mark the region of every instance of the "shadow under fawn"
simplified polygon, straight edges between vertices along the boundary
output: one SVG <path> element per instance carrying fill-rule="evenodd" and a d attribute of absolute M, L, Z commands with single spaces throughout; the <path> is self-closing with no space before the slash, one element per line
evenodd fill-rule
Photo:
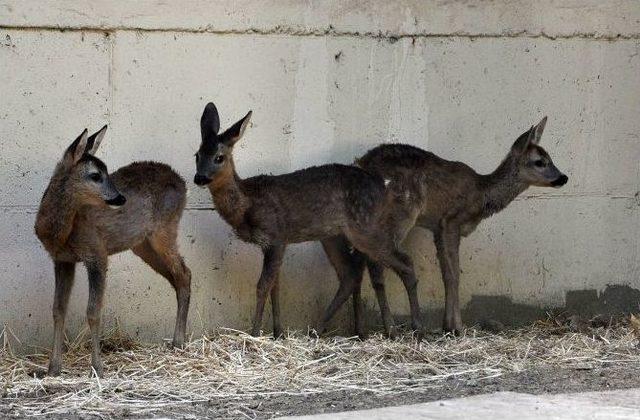
<path fill-rule="evenodd" d="M 100 321 L 109 255 L 130 249 L 157 272 L 166 278 L 175 289 L 177 298 L 177 316 L 173 341 L 174 347 L 184 344 L 186 323 L 190 297 L 191 274 L 179 253 L 176 241 L 178 226 L 186 201 L 186 188 L 184 180 L 167 165 L 153 162 L 136 162 L 121 168 L 110 175 L 105 164 L 94 155 L 107 130 L 106 126 L 88 138 L 86 130 L 70 145 L 57 165 L 42 198 L 35 225 L 36 234 L 54 261 L 55 291 L 53 308 L 54 330 L 53 347 L 48 370 L 49 375 L 60 375 L 65 317 L 77 262 L 83 262 L 88 272 L 89 292 L 87 316 L 92 342 L 92 366 L 98 376 L 103 374 L 100 352 Z"/>
<path fill-rule="evenodd" d="M 202 141 L 196 156 L 195 184 L 209 188 L 217 211 L 243 241 L 259 245 L 264 255 L 263 267 L 257 286 L 257 302 L 251 333 L 259 335 L 267 293 L 271 296 L 274 337 L 281 336 L 278 275 L 287 244 L 319 240 L 336 271 L 340 282 L 339 289 L 325 313 L 318 329 L 319 334 L 324 332 L 326 323 L 338 308 L 353 294 L 356 333 L 364 338 L 363 317 L 360 294 L 364 257 L 353 256 L 344 237 L 369 259 L 394 270 L 402 280 L 407 290 L 412 314 L 412 327 L 420 332 L 417 281 L 411 259 L 397 248 L 414 224 L 419 212 L 407 203 L 395 207 L 396 200 L 403 201 L 403 192 L 395 190 L 394 185 L 386 185 L 383 179 L 354 166 L 334 164 L 312 167 L 287 174 L 274 176 L 261 175 L 242 180 L 236 173 L 233 158 L 233 147 L 242 136 L 250 120 L 251 112 L 224 132 L 219 134 L 220 123 L 218 112 L 214 104 L 210 103 L 205 107 L 201 120 Z"/>
<path fill-rule="evenodd" d="M 410 145 L 398 144 L 381 145 L 369 151 L 361 158 L 356 160 L 356 165 L 372 173 L 404 185 L 414 199 L 424 201 L 416 204 L 421 210 L 415 225 L 433 232 L 440 267 L 445 288 L 445 312 L 443 324 L 444 331 L 457 333 L 463 328 L 458 297 L 460 267 L 459 262 L 459 249 L 461 238 L 471 234 L 482 220 L 502 210 L 530 186 L 551 187 L 561 187 L 567 183 L 568 177 L 558 170 L 547 153 L 539 144 L 547 120 L 545 116 L 537 125 L 532 127 L 515 141 L 506 157 L 493 173 L 481 176 L 464 163 L 445 160 L 431 153 Z M 383 267 L 374 262 L 367 262 L 373 286 L 376 290 L 385 330 L 389 334 L 393 324 L 384 289 L 383 277 Z M 343 258 L 349 258 L 349 253 L 343 253 Z"/>

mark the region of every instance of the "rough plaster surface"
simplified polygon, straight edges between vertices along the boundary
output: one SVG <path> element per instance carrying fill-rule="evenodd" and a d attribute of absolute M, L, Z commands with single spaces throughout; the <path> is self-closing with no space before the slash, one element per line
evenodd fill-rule
<path fill-rule="evenodd" d="M 219 326 L 248 328 L 262 258 L 258 250 L 239 241 L 213 210 L 209 193 L 191 185 L 202 105 L 213 99 L 219 106 L 223 125 L 229 125 L 252 108 L 254 121 L 235 152 L 240 176 L 285 172 L 328 161 L 348 163 L 379 142 L 402 141 L 429 149 L 446 158 L 464 161 L 483 173 L 498 165 L 514 138 L 546 114 L 550 117 L 542 143 L 571 180 L 563 190 L 532 189 L 462 243 L 462 302 L 502 305 L 507 302 L 534 308 L 563 307 L 568 292 L 585 291 L 596 300 L 608 284 L 639 288 L 640 184 L 640 3 L 633 1 L 400 2 L 396 8 L 381 2 L 216 2 L 188 2 L 179 7 L 166 2 L 42 2 L 0 1 L 0 263 L 0 316 L 26 343 L 47 344 L 51 333 L 52 266 L 33 233 L 34 214 L 49 176 L 63 149 L 85 126 L 95 130 L 107 122 L 110 128 L 99 154 L 112 170 L 133 160 L 153 159 L 171 163 L 191 186 L 180 238 L 182 250 L 194 276 L 189 329 L 194 333 Z M 111 259 L 104 319 L 110 324 L 117 318 L 126 329 L 152 341 L 171 335 L 176 301 L 168 283 L 127 252 Z M 293 328 L 314 326 L 338 285 L 318 243 L 290 246 L 282 273 L 283 323 Z M 430 234 L 416 229 L 405 242 L 418 267 L 421 302 L 426 314 L 442 308 L 443 290 Z M 72 332 L 82 324 L 86 299 L 86 277 L 80 268 L 69 313 Z M 408 312 L 405 292 L 397 278 L 388 275 L 390 302 L 397 315 Z M 365 282 L 365 294 L 374 325 L 378 322 L 372 290 Z M 349 326 L 351 311 L 345 307 L 333 326 Z M 476 306 L 466 312 L 482 317 Z"/>

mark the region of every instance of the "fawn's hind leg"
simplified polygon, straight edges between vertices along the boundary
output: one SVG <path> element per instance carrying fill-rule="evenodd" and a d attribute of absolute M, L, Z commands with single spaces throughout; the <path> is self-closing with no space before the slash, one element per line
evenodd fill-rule
<path fill-rule="evenodd" d="M 325 331 L 326 325 L 348 298 L 351 293 L 353 298 L 355 333 L 361 338 L 366 338 L 363 315 L 363 306 L 361 296 L 361 285 L 364 268 L 364 256 L 356 250 L 352 250 L 350 245 L 346 238 L 341 236 L 337 236 L 320 241 L 329 260 L 336 272 L 340 283 L 339 288 L 331 303 L 326 309 L 318 329 L 318 333 L 321 334 Z"/>
<path fill-rule="evenodd" d="M 53 309 L 54 328 L 53 345 L 48 368 L 48 375 L 53 376 L 59 375 L 61 371 L 61 363 L 64 334 L 64 327 L 69 298 L 74 281 L 75 267 L 75 263 L 54 261 L 55 283 L 55 289 Z"/>
<path fill-rule="evenodd" d="M 422 328 L 420 318 L 420 310 L 417 292 L 417 281 L 412 260 L 408 255 L 398 250 L 394 244 L 386 241 L 378 235 L 360 234 L 353 234 L 348 238 L 361 252 L 365 253 L 368 258 L 374 262 L 390 268 L 401 278 L 407 293 L 410 306 L 411 318 L 411 328 L 418 333 L 418 338 L 422 337 Z"/>
<path fill-rule="evenodd" d="M 178 251 L 175 235 L 167 233 L 157 233 L 131 250 L 142 259 L 152 268 L 168 280 L 175 290 L 177 302 L 177 311 L 176 320 L 172 345 L 175 347 L 180 347 L 184 344 L 186 331 L 186 327 L 190 298 L 190 294 L 191 272 L 184 262 Z"/>
<path fill-rule="evenodd" d="M 278 279 L 279 271 L 283 258 L 285 249 L 285 245 L 273 245 L 263 250 L 264 255 L 262 271 L 257 285 L 256 294 L 257 299 L 251 334 L 254 336 L 259 336 L 267 293 L 271 293 L 272 305 L 273 306 L 274 328 L 279 322 L 279 300 L 277 296 L 278 292 Z M 277 339 L 279 332 L 274 329 L 274 335 Z"/>
<path fill-rule="evenodd" d="M 385 333 L 389 338 L 393 338 L 395 334 L 394 327 L 394 323 L 388 303 L 385 289 L 384 278 L 384 266 L 371 260 L 367 260 L 367 266 L 369 273 L 370 279 L 376 295 L 381 313 L 381 316 Z"/>
<path fill-rule="evenodd" d="M 445 225 L 441 232 L 436 233 L 435 238 L 436 248 L 445 289 L 445 313 L 443 321 L 443 330 L 450 333 L 459 334 L 463 328 L 459 304 L 459 275 L 460 271 L 459 262 L 459 255 L 460 237 L 459 230 L 453 228 L 449 228 Z"/>
<path fill-rule="evenodd" d="M 418 282 L 415 273 L 414 266 L 412 260 L 408 255 L 396 250 L 390 257 L 383 262 L 391 267 L 402 280 L 408 296 L 410 306 L 411 318 L 411 328 L 418 333 L 419 338 L 423 334 L 420 318 L 420 310 L 417 292 L 417 286 Z"/>
<path fill-rule="evenodd" d="M 279 280 L 277 276 L 271 289 L 270 296 L 272 307 L 273 329 L 273 334 L 274 338 L 278 338 L 283 335 L 282 328 L 280 320 L 280 314 L 279 291 Z"/>

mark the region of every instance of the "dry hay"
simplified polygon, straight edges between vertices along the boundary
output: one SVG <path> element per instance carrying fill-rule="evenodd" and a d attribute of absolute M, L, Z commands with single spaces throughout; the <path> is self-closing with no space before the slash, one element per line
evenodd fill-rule
<path fill-rule="evenodd" d="M 116 329 L 106 333 L 103 345 L 105 378 L 89 377 L 90 356 L 86 342 L 86 333 L 74 340 L 64 358 L 63 376 L 38 378 L 36 373 L 45 370 L 47 354 L 36 354 L 24 357 L 15 356 L 6 348 L 0 355 L 0 413 L 19 416 L 72 415 L 105 417 L 126 415 L 143 416 L 178 411 L 186 405 L 224 401 L 232 413 L 253 417 L 256 399 L 277 395 L 305 395 L 342 390 L 363 390 L 383 394 L 417 391 L 439 386 L 443 380 L 454 377 L 480 381 L 512 372 L 519 372 L 541 366 L 567 368 L 592 368 L 611 363 L 640 365 L 638 346 L 639 323 L 634 319 L 613 325 L 550 319 L 527 328 L 493 334 L 469 328 L 462 337 L 434 336 L 419 343 L 407 337 L 392 341 L 376 335 L 363 342 L 355 338 L 338 337 L 315 339 L 299 333 L 290 333 L 283 341 L 264 337 L 255 338 L 239 331 L 224 329 L 213 335 L 193 340 L 183 349 L 169 349 L 160 345 L 141 345 L 129 339 Z M 5 326 L 4 337 L 10 333 Z"/>

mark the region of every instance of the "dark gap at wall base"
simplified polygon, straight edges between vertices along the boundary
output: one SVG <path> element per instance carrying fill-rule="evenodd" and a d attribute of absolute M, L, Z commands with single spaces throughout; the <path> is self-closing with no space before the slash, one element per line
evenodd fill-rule
<path fill-rule="evenodd" d="M 598 316 L 614 316 L 640 312 L 640 290 L 624 285 L 609 285 L 600 293 L 595 289 L 586 289 L 566 292 L 565 307 L 541 307 L 513 302 L 510 297 L 502 295 L 490 296 L 474 295 L 462 310 L 463 323 L 467 326 L 481 326 L 499 323 L 505 326 L 515 327 L 527 325 L 537 320 L 544 319 L 550 314 L 559 314 L 576 315 L 587 318 Z M 443 308 L 431 310 L 422 310 L 422 317 L 423 325 L 430 330 L 438 329 L 442 326 Z M 380 316 L 377 305 L 373 306 L 369 304 L 365 307 L 367 327 L 370 331 L 381 331 Z M 409 315 L 394 315 L 395 323 L 408 325 L 410 320 Z"/>

